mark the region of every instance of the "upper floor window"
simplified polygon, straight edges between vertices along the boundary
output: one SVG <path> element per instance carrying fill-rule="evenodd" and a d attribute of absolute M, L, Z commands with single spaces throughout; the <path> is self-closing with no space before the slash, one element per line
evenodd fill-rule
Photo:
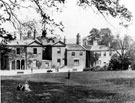
<path fill-rule="evenodd" d="M 37 54 L 37 48 L 33 48 L 33 54 Z"/>
<path fill-rule="evenodd" d="M 75 52 L 72 52 L 72 56 L 75 56 Z"/>
<path fill-rule="evenodd" d="M 104 52 L 104 56 L 106 56 L 106 52 Z"/>
<path fill-rule="evenodd" d="M 61 48 L 57 48 L 57 53 L 61 53 Z"/>
<path fill-rule="evenodd" d="M 17 48 L 16 50 L 18 55 L 19 53 L 20 55 L 20 48 Z"/>
<path fill-rule="evenodd" d="M 80 56 L 84 55 L 83 54 L 83 52 L 80 52 Z"/>

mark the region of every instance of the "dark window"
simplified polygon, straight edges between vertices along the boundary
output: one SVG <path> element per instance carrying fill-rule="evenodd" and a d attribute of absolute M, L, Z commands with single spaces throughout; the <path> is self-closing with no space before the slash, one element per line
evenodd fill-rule
<path fill-rule="evenodd" d="M 110 57 L 112 55 L 112 51 L 110 51 L 109 53 Z"/>
<path fill-rule="evenodd" d="M 72 52 L 72 56 L 75 56 L 75 52 Z"/>
<path fill-rule="evenodd" d="M 17 54 L 20 54 L 20 48 L 17 48 Z"/>
<path fill-rule="evenodd" d="M 58 66 L 62 65 L 61 64 L 61 59 L 57 59 Z"/>
<path fill-rule="evenodd" d="M 105 51 L 104 56 L 106 56 L 106 52 Z"/>
<path fill-rule="evenodd" d="M 57 53 L 61 53 L 61 48 L 57 48 Z"/>
<path fill-rule="evenodd" d="M 17 61 L 16 65 L 18 70 L 20 69 L 20 60 L 17 60 Z"/>
<path fill-rule="evenodd" d="M 79 59 L 75 59 L 74 61 L 74 65 L 79 65 Z"/>
<path fill-rule="evenodd" d="M 83 52 L 80 52 L 80 56 L 84 55 L 83 54 Z"/>
<path fill-rule="evenodd" d="M 33 54 L 37 54 L 37 48 L 33 48 Z"/>

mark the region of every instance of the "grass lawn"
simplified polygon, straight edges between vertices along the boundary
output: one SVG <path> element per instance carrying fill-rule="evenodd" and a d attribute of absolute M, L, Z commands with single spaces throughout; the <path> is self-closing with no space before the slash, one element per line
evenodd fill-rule
<path fill-rule="evenodd" d="M 70 80 L 66 79 L 67 75 L 67 73 L 54 73 L 40 74 L 36 74 L 19 76 L 14 76 L 8 77 L 10 76 L 5 76 L 1 77 L 1 99 L 2 103 L 135 103 L 135 72 L 123 71 L 110 71 L 106 72 L 81 72 L 75 73 L 75 72 L 71 74 L 71 78 Z M 31 92 L 23 91 L 17 91 L 16 88 L 17 84 L 20 83 L 24 84 L 27 79 L 28 81 L 30 86 Z"/>

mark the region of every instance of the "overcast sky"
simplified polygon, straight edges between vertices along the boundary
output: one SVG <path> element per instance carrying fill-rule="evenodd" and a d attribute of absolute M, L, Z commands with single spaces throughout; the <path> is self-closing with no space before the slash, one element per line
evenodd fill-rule
<path fill-rule="evenodd" d="M 59 13 L 59 15 L 55 15 L 56 22 L 57 21 L 62 21 L 65 27 L 64 32 L 56 32 L 59 34 L 63 37 L 64 36 L 66 36 L 67 39 L 75 38 L 77 33 L 80 33 L 81 37 L 82 38 L 83 38 L 88 35 L 89 35 L 89 31 L 93 28 L 98 28 L 96 29 L 105 28 L 110 28 L 112 31 L 114 35 L 118 33 L 120 33 L 122 35 L 128 32 L 128 34 L 135 38 L 135 23 L 133 20 L 133 24 L 127 29 L 126 30 L 119 26 L 117 20 L 114 19 L 110 17 L 108 17 L 108 21 L 112 24 L 110 25 L 101 15 L 100 16 L 98 12 L 94 12 L 91 8 L 88 8 L 84 9 L 78 6 L 76 6 L 76 0 L 68 0 L 68 1 L 65 8 L 64 8 L 62 13 Z M 133 19 L 135 18 L 135 9 L 132 8 L 134 8 L 135 0 L 121 0 L 121 3 L 125 5 L 133 14 L 134 18 Z M 37 16 L 35 12 L 30 10 L 23 10 L 21 13 L 21 18 L 25 18 L 24 19 L 28 18 L 28 15 L 27 17 L 23 17 L 22 15 L 27 12 L 29 12 L 30 19 L 34 19 L 38 20 L 39 16 Z M 8 27 L 6 23 L 6 28 L 11 31 L 13 31 L 13 28 L 9 26 Z"/>

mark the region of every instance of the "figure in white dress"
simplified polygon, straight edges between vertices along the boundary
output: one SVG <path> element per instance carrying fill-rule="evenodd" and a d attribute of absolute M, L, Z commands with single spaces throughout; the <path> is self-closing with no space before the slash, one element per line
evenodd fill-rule
<path fill-rule="evenodd" d="M 25 89 L 25 91 L 31 92 L 29 91 L 31 91 L 29 87 L 28 81 L 26 81 L 24 85 Z"/>

